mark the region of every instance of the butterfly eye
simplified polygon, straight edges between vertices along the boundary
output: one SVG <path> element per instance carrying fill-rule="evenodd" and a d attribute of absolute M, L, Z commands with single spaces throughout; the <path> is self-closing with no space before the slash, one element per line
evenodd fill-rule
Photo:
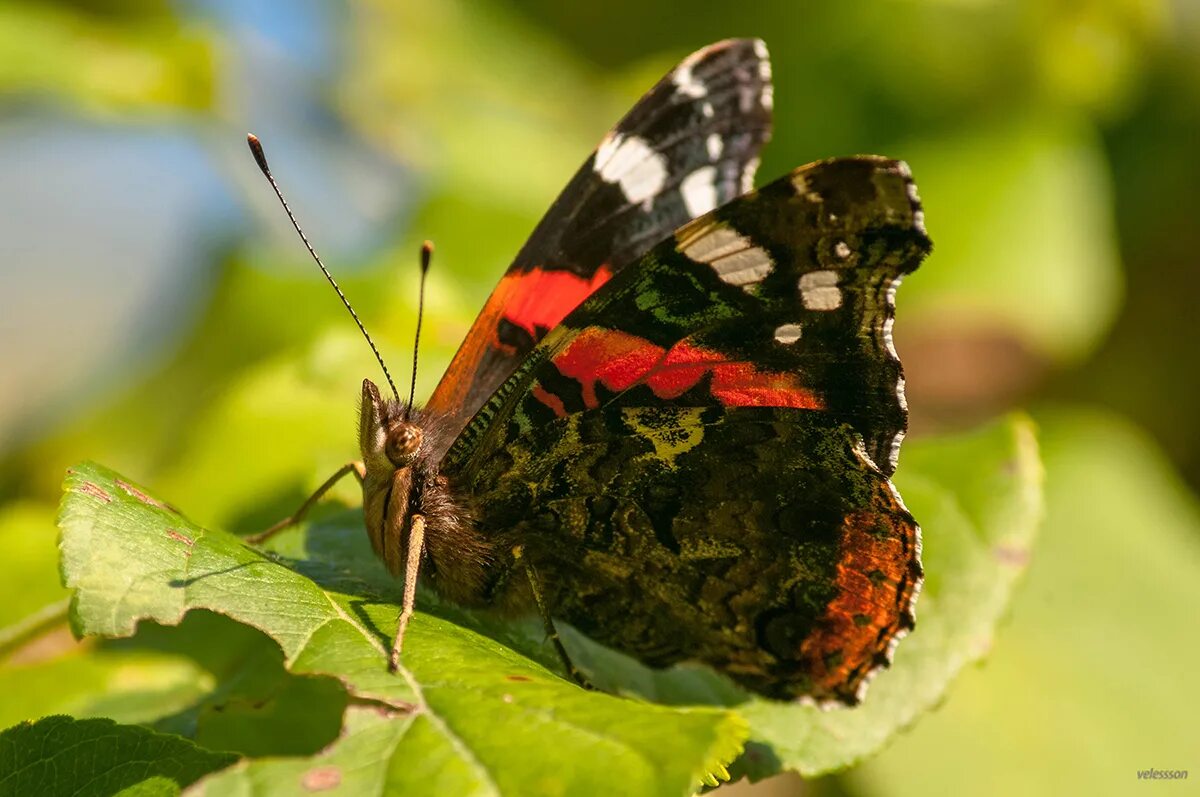
<path fill-rule="evenodd" d="M 401 423 L 396 425 L 389 431 L 385 445 L 385 452 L 389 460 L 399 468 L 410 464 L 422 442 L 422 434 L 420 429 L 409 424 Z"/>

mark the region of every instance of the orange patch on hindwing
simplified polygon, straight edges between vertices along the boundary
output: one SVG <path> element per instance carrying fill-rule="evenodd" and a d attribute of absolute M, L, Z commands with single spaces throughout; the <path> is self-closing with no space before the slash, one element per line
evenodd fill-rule
<path fill-rule="evenodd" d="M 812 694 L 822 696 L 837 695 L 846 700 L 854 701 L 861 692 L 861 686 L 876 667 L 889 664 L 892 642 L 900 633 L 911 629 L 913 622 L 911 607 L 921 576 L 916 550 L 918 530 L 915 523 L 904 514 L 864 510 L 848 515 L 843 522 L 839 561 L 836 566 L 835 582 L 838 592 L 813 631 L 801 644 L 800 657 L 813 679 Z"/>

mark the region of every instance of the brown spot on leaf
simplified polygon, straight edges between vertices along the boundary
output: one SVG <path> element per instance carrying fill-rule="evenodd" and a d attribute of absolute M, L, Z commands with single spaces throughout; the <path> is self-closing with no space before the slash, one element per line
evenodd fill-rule
<path fill-rule="evenodd" d="M 392 718 L 403 715 L 415 713 L 419 711 L 419 706 L 403 701 L 390 701 L 387 703 L 378 703 L 372 702 L 365 705 L 364 708 L 368 709 L 385 718 Z M 351 685 L 346 683 L 348 689 Z"/>
<path fill-rule="evenodd" d="M 168 537 L 183 543 L 190 548 L 194 544 L 194 540 L 179 532 L 173 529 L 167 529 L 166 533 Z"/>
<path fill-rule="evenodd" d="M 516 682 L 526 682 L 531 681 L 531 678 L 523 675 L 518 675 L 515 674 L 506 676 L 506 680 Z"/>
<path fill-rule="evenodd" d="M 128 494 L 143 503 L 152 506 L 164 509 L 171 509 L 168 505 L 148 495 L 136 487 L 121 479 L 115 479 L 115 484 Z"/>
<path fill-rule="evenodd" d="M 113 502 L 113 497 L 100 487 L 94 483 L 85 481 L 79 488 L 79 492 L 90 495 L 97 498 L 106 504 Z"/>
<path fill-rule="evenodd" d="M 302 787 L 309 791 L 322 791 L 331 789 L 340 785 L 342 777 L 340 767 L 330 765 L 314 768 L 304 774 L 301 780 Z"/>

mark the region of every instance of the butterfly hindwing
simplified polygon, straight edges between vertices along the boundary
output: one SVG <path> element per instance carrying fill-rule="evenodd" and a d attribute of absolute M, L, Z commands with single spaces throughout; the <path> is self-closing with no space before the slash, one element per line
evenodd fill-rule
<path fill-rule="evenodd" d="M 896 284 L 929 251 L 920 206 L 904 163 L 865 156 L 815 163 L 686 225 L 606 284 L 547 336 L 464 429 L 442 463 L 450 482 L 471 486 L 476 517 L 485 533 L 519 533 L 535 562 L 563 582 L 549 587 L 555 613 L 605 641 L 659 665 L 690 657 L 707 662 L 754 689 L 785 698 L 803 694 L 852 702 L 871 671 L 887 658 L 893 641 L 912 621 L 911 606 L 920 578 L 918 528 L 888 481 L 906 424 L 902 372 L 890 340 Z M 629 605 L 654 607 L 630 616 Z"/>
<path fill-rule="evenodd" d="M 489 298 L 425 408 L 442 416 L 450 429 L 460 428 L 549 330 L 608 279 L 686 221 L 707 212 L 751 188 L 760 149 L 770 136 L 772 88 L 767 50 L 760 40 L 727 40 L 696 51 L 654 86 L 602 141 L 548 211 Z"/>
<path fill-rule="evenodd" d="M 916 525 L 885 477 L 864 463 L 855 433 L 823 412 L 775 407 L 633 407 L 610 405 L 541 425 L 502 449 L 493 449 L 472 466 L 471 479 L 486 501 L 479 526 L 486 535 L 521 538 L 527 556 L 546 577 L 545 598 L 556 615 L 595 639 L 659 667 L 690 659 L 704 662 L 757 692 L 783 700 L 803 695 L 854 703 L 871 672 L 889 657 L 891 641 L 912 626 L 911 604 L 921 578 Z"/>

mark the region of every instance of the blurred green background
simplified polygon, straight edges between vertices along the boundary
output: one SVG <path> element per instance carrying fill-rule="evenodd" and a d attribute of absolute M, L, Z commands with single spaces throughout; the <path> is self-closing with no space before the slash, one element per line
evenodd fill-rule
<path fill-rule="evenodd" d="M 64 468 L 90 457 L 138 479 L 203 523 L 253 531 L 285 514 L 332 469 L 353 455 L 358 380 L 377 366 L 295 239 L 243 145 L 247 130 L 259 134 L 294 208 L 400 374 L 405 372 L 415 313 L 417 244 L 426 237 L 437 242 L 417 394 L 428 394 L 486 294 L 544 210 L 605 130 L 662 74 L 690 50 L 728 36 L 763 36 L 774 60 L 776 124 L 759 182 L 820 157 L 872 152 L 909 160 L 921 191 L 936 252 L 902 288 L 896 340 L 906 366 L 914 436 L 968 427 L 1013 407 L 1029 407 L 1041 428 L 1047 487 L 1047 518 L 1026 578 L 985 664 L 962 675 L 942 705 L 867 764 L 811 784 L 783 776 L 758 792 L 868 795 L 1125 793 L 1139 787 L 1137 769 L 1188 769 L 1200 779 L 1200 694 L 1194 671 L 1200 656 L 1200 359 L 1193 333 L 1200 280 L 1200 7 L 1190 0 L 901 0 L 872 3 L 681 3 L 651 0 L 572 4 L 536 0 L 288 2 L 284 0 L 92 0 L 0 4 L 0 337 L 5 359 L 0 391 L 0 627 L 59 599 L 53 519 Z M 104 652 L 54 630 L 0 664 L 0 726 L 58 711 L 136 721 L 164 715 L 211 687 L 193 663 L 152 645 Z"/>

